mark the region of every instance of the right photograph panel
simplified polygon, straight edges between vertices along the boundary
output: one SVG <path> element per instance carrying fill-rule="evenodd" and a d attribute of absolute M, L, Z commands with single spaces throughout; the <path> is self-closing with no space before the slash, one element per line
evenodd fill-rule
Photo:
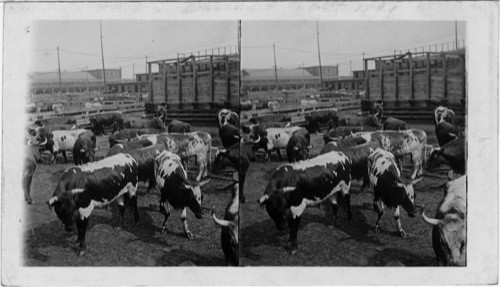
<path fill-rule="evenodd" d="M 246 199 L 240 210 L 240 266 L 466 266 L 466 226 L 467 98 L 466 91 L 467 75 L 465 22 L 455 21 L 243 21 L 241 44 L 241 123 L 243 138 L 240 155 L 242 198 Z"/>

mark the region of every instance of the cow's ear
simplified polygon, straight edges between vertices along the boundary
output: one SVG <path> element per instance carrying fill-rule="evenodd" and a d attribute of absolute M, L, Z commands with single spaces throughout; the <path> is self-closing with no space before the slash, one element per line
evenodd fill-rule
<path fill-rule="evenodd" d="M 265 194 L 267 195 L 263 195 L 257 202 L 261 205 L 259 206 L 263 206 L 265 202 L 269 199 L 269 195 Z"/>

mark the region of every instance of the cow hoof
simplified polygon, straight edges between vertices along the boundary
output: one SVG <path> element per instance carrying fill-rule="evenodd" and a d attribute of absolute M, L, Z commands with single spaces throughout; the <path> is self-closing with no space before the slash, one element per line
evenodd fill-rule
<path fill-rule="evenodd" d="M 83 256 L 84 255 L 86 251 L 84 250 L 78 250 L 77 253 L 78 256 Z"/>
<path fill-rule="evenodd" d="M 399 232 L 399 236 L 404 237 L 406 237 L 407 236 L 404 230 L 400 230 Z"/>
<path fill-rule="evenodd" d="M 193 239 L 194 237 L 192 233 L 190 232 L 186 232 L 185 234 L 188 239 Z"/>

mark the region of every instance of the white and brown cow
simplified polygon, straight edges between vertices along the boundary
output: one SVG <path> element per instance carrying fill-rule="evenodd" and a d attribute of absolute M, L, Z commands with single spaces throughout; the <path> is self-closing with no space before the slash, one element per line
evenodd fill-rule
<path fill-rule="evenodd" d="M 326 200 L 330 200 L 332 206 L 334 222 L 336 225 L 337 219 L 336 213 L 338 209 L 337 196 L 342 195 L 346 206 L 348 224 L 352 219 L 352 214 L 350 206 L 350 197 L 349 193 L 351 182 L 351 161 L 347 156 L 340 152 L 333 151 L 304 161 L 282 165 L 274 171 L 263 195 L 258 201 L 261 206 L 265 205 L 267 212 L 276 225 L 277 229 L 283 230 L 286 220 L 290 229 L 291 254 L 296 254 L 298 247 L 297 234 L 301 216 L 307 206 L 314 206 Z"/>
<path fill-rule="evenodd" d="M 410 154 L 413 162 L 413 171 L 411 177 L 413 179 L 423 174 L 424 158 L 425 154 L 424 150 L 427 143 L 427 135 L 423 130 L 415 129 L 409 129 L 411 130 L 397 131 L 387 131 L 363 132 L 354 134 L 353 137 L 363 137 L 368 142 L 372 140 L 379 142 L 381 148 L 393 154 L 396 158 L 400 160 L 400 168 L 402 171 L 402 160 L 405 155 Z"/>
<path fill-rule="evenodd" d="M 394 210 L 394 217 L 396 221 L 398 231 L 400 236 L 405 236 L 406 234 L 401 225 L 399 207 L 402 206 L 407 212 L 410 217 L 415 217 L 416 213 L 414 202 L 415 198 L 415 194 L 413 184 L 421 180 L 421 178 L 410 182 L 406 182 L 402 179 L 393 154 L 378 147 L 368 158 L 368 164 L 370 183 L 374 191 L 374 201 L 373 206 L 378 215 L 378 217 L 375 228 L 375 233 L 380 230 L 379 222 L 384 212 L 385 206 Z"/>
<path fill-rule="evenodd" d="M 232 198 L 226 208 L 225 212 L 224 219 L 219 219 L 215 214 L 215 208 L 212 209 L 212 216 L 214 221 L 216 225 L 222 227 L 221 238 L 221 245 L 225 258 L 226 264 L 229 266 L 239 266 L 239 246 L 238 242 L 239 234 L 239 192 L 238 175 L 234 175 L 233 178 L 236 181 L 233 187 L 232 194 Z"/>
<path fill-rule="evenodd" d="M 67 232 L 72 230 L 75 223 L 78 230 L 78 235 L 77 244 L 79 244 L 77 254 L 82 256 L 86 250 L 85 236 L 89 218 L 94 208 L 106 206 L 114 201 L 118 201 L 120 214 L 119 219 L 119 226 L 122 225 L 125 208 L 124 201 L 126 196 L 130 199 L 134 214 L 134 221 L 137 225 L 139 221 L 139 216 L 137 208 L 137 199 L 136 194 L 138 182 L 137 175 L 137 163 L 130 155 L 124 154 L 118 154 L 99 161 L 69 168 L 65 170 L 61 176 L 52 196 L 48 202 L 50 208 L 54 207 L 56 214 L 63 223 Z"/>
<path fill-rule="evenodd" d="M 442 266 L 466 266 L 466 220 L 467 222 L 466 199 L 467 195 L 466 188 L 466 177 L 465 175 L 447 183 L 445 195 L 437 209 L 435 218 L 429 218 L 422 213 L 424 220 L 433 226 L 432 233 L 432 243 L 436 258 L 437 265 Z"/>
<path fill-rule="evenodd" d="M 162 226 L 162 231 L 166 232 L 166 222 L 170 215 L 169 203 L 175 210 L 182 210 L 181 219 L 183 223 L 185 235 L 190 239 L 194 236 L 189 229 L 186 219 L 187 215 L 186 207 L 189 207 L 197 219 L 203 218 L 202 205 L 202 200 L 201 187 L 209 181 L 191 183 L 188 179 L 187 173 L 182 164 L 179 156 L 166 150 L 158 154 L 154 161 L 154 167 L 157 186 L 161 192 L 160 205 L 160 211 L 164 216 L 164 220 Z M 165 201 L 168 201 L 167 210 L 165 208 Z"/>

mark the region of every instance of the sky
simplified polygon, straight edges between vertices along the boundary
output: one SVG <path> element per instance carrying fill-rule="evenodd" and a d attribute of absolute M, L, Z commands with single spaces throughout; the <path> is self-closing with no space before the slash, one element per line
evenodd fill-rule
<path fill-rule="evenodd" d="M 237 45 L 237 21 L 102 21 L 103 46 L 105 63 L 105 68 L 122 68 L 122 78 L 132 78 L 133 73 L 145 73 L 146 55 L 149 61 L 165 59 L 177 57 L 177 53 L 190 53 L 225 46 L 228 53 L 230 45 L 233 52 Z M 99 21 L 36 21 L 29 28 L 32 37 L 30 55 L 32 56 L 30 71 L 42 72 L 57 71 L 58 67 L 57 58 L 57 46 L 59 46 L 61 71 L 80 71 L 84 69 L 102 69 Z"/>
<path fill-rule="evenodd" d="M 151 60 L 174 58 L 180 53 L 190 53 L 220 47 L 236 49 L 238 21 L 121 21 L 102 21 L 104 58 L 106 68 L 122 68 L 122 78 L 132 78 L 134 73 L 145 73 L 146 56 Z M 417 49 L 421 51 L 423 46 L 427 51 L 430 44 L 432 50 L 440 50 L 443 42 L 445 50 L 455 39 L 455 21 L 318 21 L 322 65 L 339 65 L 339 75 L 348 76 L 351 70 L 363 69 L 363 52 L 366 57 L 392 55 L 395 50 Z M 273 42 L 276 47 L 276 60 L 278 68 L 296 68 L 302 65 L 309 66 L 318 64 L 318 51 L 315 21 L 242 21 L 242 69 L 274 67 L 273 52 Z M 48 72 L 57 70 L 57 46 L 59 46 L 61 71 L 80 71 L 84 69 L 102 69 L 99 30 L 99 21 L 36 21 L 28 28 L 31 35 L 31 64 L 30 71 Z M 462 45 L 465 38 L 465 23 L 458 22 L 458 38 Z"/>
<path fill-rule="evenodd" d="M 441 43 L 450 43 L 455 41 L 455 21 L 449 21 L 348 21 L 318 21 L 321 58 L 322 65 L 334 65 L 339 64 L 339 75 L 348 76 L 351 70 L 358 70 L 363 69 L 363 51 L 366 57 L 393 55 L 395 50 L 408 49 L 422 51 L 422 46 L 427 51 L 430 45 L 434 45 L 430 48 L 434 51 L 438 43 L 438 51 L 441 51 Z M 259 68 L 274 68 L 273 49 L 273 42 L 275 45 L 277 68 L 296 68 L 303 65 L 308 66 L 319 65 L 316 25 L 316 21 L 242 21 L 242 68 L 246 69 Z M 457 22 L 457 32 L 459 41 L 463 41 L 465 37 L 465 22 Z"/>

